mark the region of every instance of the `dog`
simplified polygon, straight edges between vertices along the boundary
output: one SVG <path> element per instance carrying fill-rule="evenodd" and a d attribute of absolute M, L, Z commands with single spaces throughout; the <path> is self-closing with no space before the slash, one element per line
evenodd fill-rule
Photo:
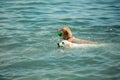
<path fill-rule="evenodd" d="M 67 40 L 63 40 L 62 42 L 57 43 L 58 47 L 61 47 L 72 48 L 85 47 L 94 47 L 98 45 L 96 44 L 81 44 L 73 43 Z"/>
<path fill-rule="evenodd" d="M 93 42 L 88 40 L 82 40 L 78 38 L 75 38 L 72 34 L 72 32 L 70 28 L 69 27 L 65 27 L 57 31 L 61 32 L 61 34 L 59 36 L 63 38 L 63 40 L 68 40 L 69 42 L 76 43 L 93 43 L 93 44 L 97 42 Z"/>

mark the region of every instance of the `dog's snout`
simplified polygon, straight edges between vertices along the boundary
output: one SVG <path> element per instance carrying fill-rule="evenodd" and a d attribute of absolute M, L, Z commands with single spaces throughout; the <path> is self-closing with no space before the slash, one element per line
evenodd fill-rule
<path fill-rule="evenodd" d="M 58 47 L 60 47 L 60 45 L 61 44 L 57 43 Z"/>
<path fill-rule="evenodd" d="M 59 43 L 56 44 L 59 46 Z"/>

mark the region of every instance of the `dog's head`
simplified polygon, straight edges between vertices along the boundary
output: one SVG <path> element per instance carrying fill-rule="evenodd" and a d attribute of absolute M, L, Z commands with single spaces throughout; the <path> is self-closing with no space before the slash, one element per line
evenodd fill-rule
<path fill-rule="evenodd" d="M 58 36 L 62 36 L 64 40 L 68 40 L 71 36 L 72 38 L 72 33 L 70 28 L 69 27 L 65 27 L 59 30 L 61 33 L 62 34 Z"/>
<path fill-rule="evenodd" d="M 57 43 L 58 47 L 71 47 L 72 45 L 72 43 L 66 40 L 62 40 L 64 41 Z"/>

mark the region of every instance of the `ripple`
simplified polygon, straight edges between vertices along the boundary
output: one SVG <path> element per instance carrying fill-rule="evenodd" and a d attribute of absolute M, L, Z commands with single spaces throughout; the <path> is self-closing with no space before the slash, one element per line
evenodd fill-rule
<path fill-rule="evenodd" d="M 120 63 L 119 60 L 120 54 L 119 56 L 120 44 L 119 46 L 120 41 L 119 36 L 120 38 L 119 7 L 119 1 L 115 0 L 105 1 L 104 0 L 100 1 L 93 0 L 92 2 L 83 0 L 73 0 L 67 1 L 63 0 L 59 1 L 52 0 L 54 1 L 36 0 L 37 1 L 29 0 L 30 1 L 23 0 L 17 1 L 19 0 L 11 0 L 13 1 L 8 0 L 4 1 L 5 0 L 0 0 L 0 13 L 1 11 L 0 18 L 0 79 L 7 80 L 50 80 L 48 79 L 55 80 L 97 80 L 98 78 L 101 80 L 119 80 L 119 67 Z M 56 42 L 58 42 L 62 40 L 56 35 L 56 31 L 65 26 L 71 27 L 74 36 L 83 39 L 94 41 L 104 45 L 93 48 L 89 48 L 67 49 L 63 49 L 57 48 Z"/>

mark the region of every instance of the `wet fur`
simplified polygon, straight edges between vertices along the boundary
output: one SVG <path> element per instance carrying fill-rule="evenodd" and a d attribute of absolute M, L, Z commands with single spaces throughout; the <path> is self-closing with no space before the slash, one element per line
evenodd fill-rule
<path fill-rule="evenodd" d="M 78 38 L 75 38 L 72 34 L 72 32 L 70 28 L 69 27 L 65 27 L 59 30 L 62 34 L 61 36 L 62 36 L 64 40 L 68 40 L 69 42 L 78 43 L 95 43 L 97 42 L 93 42 L 88 40 L 82 40 Z"/>
<path fill-rule="evenodd" d="M 61 47 L 76 48 L 83 47 L 94 47 L 98 45 L 96 44 L 79 44 L 70 42 L 66 40 L 62 40 L 64 41 L 58 43 L 58 46 Z"/>

